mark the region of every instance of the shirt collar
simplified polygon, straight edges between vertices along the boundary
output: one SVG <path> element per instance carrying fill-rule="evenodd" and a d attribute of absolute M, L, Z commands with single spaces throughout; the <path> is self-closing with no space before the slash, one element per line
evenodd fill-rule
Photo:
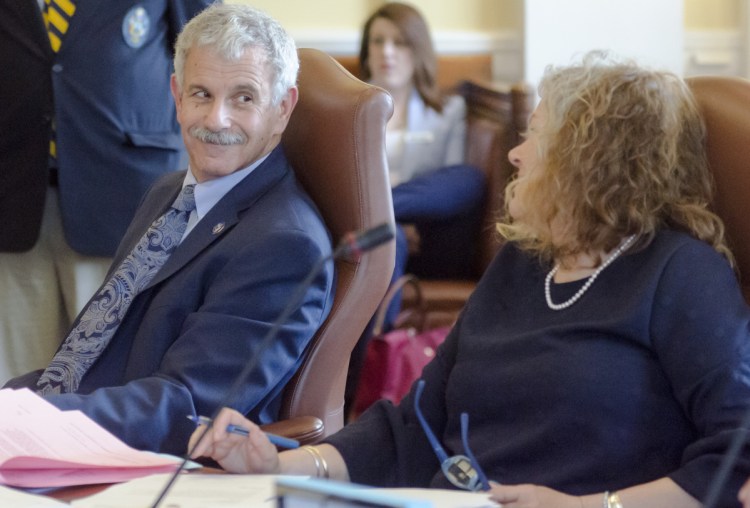
<path fill-rule="evenodd" d="M 201 219 L 236 185 L 246 177 L 262 163 L 270 154 L 270 152 L 250 165 L 244 168 L 227 175 L 198 184 L 189 166 L 182 186 L 195 184 L 195 197 L 197 218 Z"/>

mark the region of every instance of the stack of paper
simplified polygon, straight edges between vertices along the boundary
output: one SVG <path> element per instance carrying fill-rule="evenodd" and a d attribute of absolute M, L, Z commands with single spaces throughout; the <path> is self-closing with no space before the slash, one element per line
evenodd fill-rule
<path fill-rule="evenodd" d="M 280 501 L 278 505 L 287 508 L 338 507 L 385 508 L 495 508 L 500 505 L 490 500 L 489 492 L 472 492 L 452 490 L 415 488 L 374 488 L 352 483 L 345 483 L 328 480 L 293 477 L 279 477 L 276 482 L 276 493 Z"/>
<path fill-rule="evenodd" d="M 223 474 L 182 474 L 159 506 L 167 508 L 177 506 L 181 508 L 272 508 L 280 506 L 279 485 L 294 486 L 299 489 L 309 487 L 308 491 L 346 493 L 338 502 L 331 495 L 322 504 L 308 501 L 305 507 L 383 506 L 370 504 L 364 501 L 388 499 L 393 502 L 397 499 L 401 504 L 389 504 L 384 506 L 428 506 L 432 508 L 496 508 L 500 505 L 489 500 L 489 493 L 483 493 L 435 489 L 379 489 L 353 484 L 343 484 L 327 480 L 311 479 L 307 477 Z M 113 486 L 91 496 L 73 501 L 72 508 L 150 508 L 170 478 L 166 475 L 154 475 Z M 283 506 L 293 506 L 285 500 Z"/>
<path fill-rule="evenodd" d="M 18 390 L 0 389 L 0 484 L 21 487 L 57 487 L 75 485 L 121 482 L 153 473 L 174 471 L 181 461 L 178 457 L 160 455 L 131 448 L 79 411 L 61 411 L 27 389 Z"/>

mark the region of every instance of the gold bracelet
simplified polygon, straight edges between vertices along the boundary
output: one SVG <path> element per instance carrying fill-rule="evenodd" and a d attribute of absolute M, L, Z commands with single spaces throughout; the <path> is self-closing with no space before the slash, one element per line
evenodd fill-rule
<path fill-rule="evenodd" d="M 617 492 L 606 493 L 606 508 L 623 508 L 623 505 L 621 501 Z"/>
<path fill-rule="evenodd" d="M 316 471 L 316 477 L 319 478 L 321 477 L 321 468 L 323 473 L 322 477 L 328 480 L 329 476 L 329 471 L 327 462 L 318 449 L 310 445 L 302 446 L 302 449 L 309 453 L 312 456 L 315 463 Z"/>

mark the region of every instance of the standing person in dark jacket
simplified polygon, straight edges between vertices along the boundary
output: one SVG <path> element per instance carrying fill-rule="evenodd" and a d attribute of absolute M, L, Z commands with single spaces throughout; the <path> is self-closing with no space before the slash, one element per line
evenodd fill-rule
<path fill-rule="evenodd" d="M 0 86 L 6 99 L 0 115 L 0 236 L 0 381 L 48 363 L 66 328 L 101 283 L 122 236 L 147 188 L 162 174 L 179 169 L 184 152 L 169 86 L 174 40 L 185 22 L 212 2 L 208 0 L 45 0 L 2 0 L 0 8 Z"/>

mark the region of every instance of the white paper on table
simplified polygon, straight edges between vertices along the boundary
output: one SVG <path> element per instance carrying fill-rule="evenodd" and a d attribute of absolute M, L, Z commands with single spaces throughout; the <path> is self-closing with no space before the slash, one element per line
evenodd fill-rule
<path fill-rule="evenodd" d="M 182 474 L 160 505 L 165 507 L 176 506 L 180 508 L 223 508 L 276 507 L 275 482 L 279 476 L 264 475 L 214 474 Z M 71 508 L 150 508 L 169 480 L 170 475 L 154 475 L 113 486 L 101 492 L 86 498 L 72 501 Z M 404 498 L 424 500 L 431 502 L 434 508 L 496 508 L 500 506 L 489 500 L 487 493 L 479 493 L 449 490 L 400 488 L 394 489 L 372 489 L 367 486 L 363 489 Z"/>
<path fill-rule="evenodd" d="M 18 508 L 70 508 L 67 503 L 39 495 L 32 494 L 6 487 L 0 485 L 0 506 Z"/>
<path fill-rule="evenodd" d="M 54 421 L 39 418 L 34 415 L 23 415 L 15 418 L 11 421 L 0 420 L 0 465 L 4 468 L 33 468 L 58 466 L 71 467 L 109 467 L 158 466 L 178 463 L 176 459 L 134 449 L 122 442 L 79 411 L 61 411 L 56 414 Z"/>
<path fill-rule="evenodd" d="M 329 506 L 359 506 L 453 508 L 496 508 L 500 506 L 489 499 L 489 492 L 472 492 L 456 490 L 419 488 L 376 488 L 360 484 L 318 479 L 279 476 L 277 482 L 284 500 L 284 506 L 306 507 Z"/>
<path fill-rule="evenodd" d="M 207 474 L 181 474 L 160 505 L 165 507 L 176 506 L 180 508 L 197 508 L 276 507 L 275 486 L 275 475 Z M 152 475 L 116 485 L 89 497 L 73 501 L 71 505 L 74 508 L 150 508 L 169 480 L 171 475 Z"/>
<path fill-rule="evenodd" d="M 19 416 L 26 415 L 34 415 L 41 417 L 52 416 L 58 414 L 60 410 L 50 403 L 27 388 L 21 389 L 4 389 L 0 390 L 0 417 L 0 421 L 9 421 Z"/>
<path fill-rule="evenodd" d="M 412 499 L 424 499 L 432 502 L 434 508 L 498 508 L 500 505 L 490 500 L 488 492 L 472 492 L 455 490 L 439 489 L 405 488 L 385 488 L 376 490 L 379 492 L 391 494 L 395 496 L 404 497 Z"/>

